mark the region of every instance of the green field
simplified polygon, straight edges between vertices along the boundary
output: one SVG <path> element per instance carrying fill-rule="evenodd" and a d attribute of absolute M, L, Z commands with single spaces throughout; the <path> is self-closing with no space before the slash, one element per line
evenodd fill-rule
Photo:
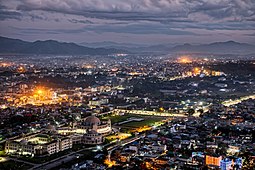
<path fill-rule="evenodd" d="M 146 126 L 152 126 L 157 122 L 159 122 L 164 119 L 163 117 L 159 117 L 146 115 L 127 114 L 126 115 L 118 116 L 120 115 L 112 116 L 104 117 L 107 119 L 111 119 L 112 124 L 125 121 L 129 118 L 133 117 L 134 118 L 142 118 L 145 120 L 141 121 L 135 121 L 129 122 L 118 126 L 120 126 L 124 128 L 134 128 Z"/>
<path fill-rule="evenodd" d="M 138 118 L 144 118 L 146 120 L 156 120 L 158 121 L 164 119 L 162 118 L 156 117 L 152 117 L 148 115 L 149 116 L 145 115 L 130 114 L 127 114 L 123 115 L 119 116 L 121 115 L 107 116 L 102 118 L 105 119 L 110 119 L 112 124 L 114 124 L 120 122 L 125 121 L 129 118 L 133 117 Z M 128 124 L 127 122 L 125 125 Z"/>
<path fill-rule="evenodd" d="M 134 128 L 146 126 L 153 126 L 156 122 L 160 122 L 163 118 L 148 118 L 144 120 L 139 122 L 135 122 L 135 121 L 123 124 L 122 126 L 129 127 L 134 127 Z"/>

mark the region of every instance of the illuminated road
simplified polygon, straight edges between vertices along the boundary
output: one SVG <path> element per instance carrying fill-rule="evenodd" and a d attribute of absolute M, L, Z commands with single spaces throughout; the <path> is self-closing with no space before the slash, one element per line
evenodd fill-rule
<path fill-rule="evenodd" d="M 187 115 L 183 114 L 177 114 L 162 112 L 153 111 L 135 110 L 130 110 L 118 109 L 113 110 L 118 113 L 127 113 L 131 114 L 146 115 L 156 116 L 169 117 L 187 117 Z M 222 102 L 223 105 L 228 107 L 232 105 L 235 105 L 242 102 L 243 101 L 250 99 L 255 99 L 255 94 L 252 94 L 252 95 L 241 97 L 237 99 L 231 100 L 232 99 L 228 100 Z M 210 105 L 203 107 L 203 111 L 206 112 L 209 110 Z M 196 111 L 192 116 L 197 117 L 199 117 L 200 113 L 201 112 Z"/>
<path fill-rule="evenodd" d="M 115 109 L 114 112 L 121 113 L 135 114 L 142 115 L 158 116 L 167 117 L 187 117 L 187 115 L 183 114 L 177 114 L 162 112 L 151 111 L 137 110 L 129 110 L 119 109 Z"/>
<path fill-rule="evenodd" d="M 232 99 L 228 100 L 222 102 L 223 105 L 229 107 L 227 106 L 235 105 L 242 102 L 243 101 L 250 99 L 255 99 L 255 94 L 253 94 L 251 95 L 238 98 L 240 99 L 230 100 Z"/>

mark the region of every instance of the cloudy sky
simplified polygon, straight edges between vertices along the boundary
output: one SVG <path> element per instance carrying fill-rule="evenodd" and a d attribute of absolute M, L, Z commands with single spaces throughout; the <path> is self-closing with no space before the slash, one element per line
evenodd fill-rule
<path fill-rule="evenodd" d="M 13 38 L 17 38 L 30 41 L 52 39 L 69 42 L 89 42 L 112 41 L 118 42 L 150 44 L 167 43 L 206 43 L 218 41 L 225 41 L 232 40 L 242 42 L 246 42 L 255 44 L 255 0 L 0 0 L 0 35 Z"/>

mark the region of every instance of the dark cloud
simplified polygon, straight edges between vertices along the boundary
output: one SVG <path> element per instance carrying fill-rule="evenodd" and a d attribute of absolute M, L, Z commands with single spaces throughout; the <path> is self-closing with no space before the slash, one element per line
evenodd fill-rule
<path fill-rule="evenodd" d="M 162 0 L 158 1 L 154 0 L 127 0 L 123 1 L 117 0 L 63 0 L 59 1 L 45 0 L 23 0 L 22 3 L 17 6 L 17 9 L 21 11 L 37 11 L 37 10 L 84 16 L 88 18 L 94 18 L 110 20 L 134 22 L 137 21 L 142 21 L 157 22 L 167 24 L 172 24 L 172 28 L 179 23 L 191 23 L 196 21 L 200 27 L 206 29 L 242 29 L 242 27 L 235 27 L 237 24 L 230 28 L 231 24 L 226 22 L 232 21 L 237 23 L 241 22 L 248 27 L 254 26 L 249 22 L 244 21 L 251 21 L 255 16 L 255 0 L 176 0 Z M 75 23 L 92 24 L 92 22 L 88 20 L 83 20 L 69 19 L 69 22 Z M 184 25 L 193 28 L 192 24 L 182 24 Z M 214 25 L 209 23 L 211 19 L 213 24 L 214 22 L 216 27 L 213 28 Z M 205 24 L 199 24 L 200 23 L 206 23 L 210 25 L 208 28 Z M 217 19 L 219 21 L 218 25 L 221 24 L 221 26 L 217 26 Z M 203 16 L 207 16 L 206 20 Z"/>
<path fill-rule="evenodd" d="M 9 34 L 15 31 L 25 35 L 33 35 L 37 34 L 38 37 L 48 34 L 56 37 L 67 36 L 71 39 L 73 34 L 79 38 L 78 33 L 83 33 L 88 36 L 92 32 L 96 36 L 115 35 L 111 33 L 117 33 L 117 36 L 133 36 L 140 35 L 147 38 L 151 35 L 152 40 L 157 39 L 161 40 L 166 37 L 177 38 L 170 35 L 179 35 L 184 42 L 185 36 L 192 41 L 195 36 L 207 36 L 206 39 L 211 35 L 213 40 L 231 36 L 237 38 L 243 37 L 251 40 L 253 31 L 255 27 L 255 0 L 10 0 L 0 0 L 0 20 L 9 20 L 4 22 L 10 25 L 2 25 L 2 32 Z M 11 25 L 14 26 L 20 25 L 15 28 L 13 27 L 11 31 L 3 29 Z M 43 27 L 46 29 L 39 29 Z M 11 19 L 17 19 L 12 21 Z"/>
<path fill-rule="evenodd" d="M 117 0 L 63 0 L 59 1 L 45 0 L 23 0 L 21 4 L 18 7 L 19 10 L 23 10 L 27 11 L 36 10 L 53 11 L 67 14 L 71 14 L 82 15 L 88 17 L 92 17 L 112 19 L 132 20 L 141 20 L 166 18 L 178 18 L 183 17 L 187 18 L 189 14 L 194 13 L 203 13 L 215 19 L 223 18 L 231 16 L 242 17 L 250 17 L 255 15 L 255 1 L 251 0 L 183 0 L 162 0 L 158 1 L 154 0 L 127 0 L 123 1 Z"/>
<path fill-rule="evenodd" d="M 48 21 L 49 20 L 48 17 L 46 17 L 42 15 L 29 14 L 29 16 L 30 16 L 32 21 L 39 20 L 43 20 Z"/>
<path fill-rule="evenodd" d="M 95 23 L 89 20 L 82 20 L 72 19 L 68 19 L 68 21 L 72 23 L 76 23 L 89 24 L 93 24 Z"/>
<path fill-rule="evenodd" d="M 170 27 L 182 29 L 189 28 L 198 29 L 215 30 L 253 30 L 255 27 L 255 23 L 245 24 L 241 22 L 220 22 L 214 23 L 216 22 L 208 23 L 204 23 L 194 22 L 188 23 L 190 22 L 184 23 L 175 23 L 171 22 L 173 23 L 167 23 L 167 24 L 172 26 Z"/>
<path fill-rule="evenodd" d="M 10 27 L 10 28 L 20 32 L 20 33 L 35 34 L 46 34 L 44 33 L 51 34 L 64 34 L 62 33 L 68 34 L 68 33 L 72 34 L 86 32 L 95 32 L 99 34 L 112 32 L 113 33 L 118 33 L 139 34 L 155 34 L 176 35 L 198 35 L 194 33 L 189 31 L 172 29 L 165 27 L 167 26 L 161 25 L 155 25 L 141 24 L 121 25 L 113 25 L 107 24 L 109 25 L 89 25 L 85 27 L 78 29 L 42 29 L 26 28 Z M 147 28 L 150 27 L 150 29 Z"/>
<path fill-rule="evenodd" d="M 94 31 L 98 33 L 110 32 L 119 33 L 139 34 L 156 34 L 175 35 L 197 35 L 194 33 L 189 31 L 173 29 L 170 28 L 165 26 L 166 25 L 150 24 L 133 24 L 122 26 L 124 25 L 119 26 L 113 25 L 108 24 L 110 25 L 99 25 L 86 27 L 85 29 L 89 31 Z"/>
<path fill-rule="evenodd" d="M 0 5 L 0 20 L 12 19 L 21 20 L 21 13 L 13 10 L 8 9 L 6 6 Z"/>
<path fill-rule="evenodd" d="M 83 28 L 79 29 L 48 29 L 32 28 L 23 28 L 11 26 L 9 26 L 10 29 L 14 29 L 13 30 L 22 34 L 64 34 L 62 33 L 67 34 L 71 34 L 87 32 L 88 31 Z"/>

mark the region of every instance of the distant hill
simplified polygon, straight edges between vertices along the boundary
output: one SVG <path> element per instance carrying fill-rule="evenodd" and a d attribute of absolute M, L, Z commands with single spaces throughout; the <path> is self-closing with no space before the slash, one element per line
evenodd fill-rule
<path fill-rule="evenodd" d="M 80 45 L 88 47 L 96 48 L 100 47 L 103 48 L 108 48 L 106 49 L 113 48 L 120 49 L 136 53 L 142 53 L 146 52 L 150 53 L 151 52 L 160 53 L 168 51 L 170 48 L 180 44 L 171 43 L 167 44 L 156 44 L 152 45 L 148 44 L 127 43 L 120 43 L 108 41 L 102 41 L 104 42 L 100 42 L 88 43 L 86 42 L 80 43 Z"/>
<path fill-rule="evenodd" d="M 120 43 L 109 41 L 103 41 L 101 42 L 94 42 L 90 43 L 88 42 L 84 42 L 80 43 L 80 45 L 93 48 L 111 48 L 124 49 L 138 47 L 145 47 L 149 45 L 144 44 L 128 43 Z"/>
<path fill-rule="evenodd" d="M 115 48 L 137 53 L 145 52 L 164 53 L 203 53 L 224 54 L 248 54 L 255 53 L 255 46 L 245 43 L 241 43 L 233 41 L 219 42 L 217 42 L 209 44 L 178 44 L 174 43 L 160 44 L 152 45 L 140 44 L 124 43 L 120 43 L 104 41 L 103 42 L 89 43 L 80 43 L 83 45 L 91 47 L 113 48 Z"/>
<path fill-rule="evenodd" d="M 193 45 L 189 44 L 179 45 L 169 49 L 169 51 L 174 52 L 195 52 L 206 53 L 225 54 L 244 54 L 255 53 L 255 46 L 245 43 L 240 43 L 233 41 L 228 41 L 226 42 L 217 42 L 209 44 L 197 45 Z"/>
<path fill-rule="evenodd" d="M 59 42 L 57 41 L 52 40 L 40 41 L 30 42 L 24 41 L 17 39 L 13 39 L 4 37 L 0 37 L 0 53 L 5 53 L 26 54 L 53 54 L 74 55 L 103 55 L 119 53 L 127 52 L 122 50 L 111 48 L 108 49 L 104 48 L 91 48 L 78 45 L 74 43 Z"/>
<path fill-rule="evenodd" d="M 236 41 L 217 42 L 209 44 L 188 44 L 178 45 L 173 43 L 153 45 L 149 46 L 144 44 L 123 43 L 119 43 L 107 41 L 92 43 L 85 43 L 85 42 L 80 45 L 73 43 L 60 42 L 52 40 L 40 41 L 30 42 L 24 41 L 17 39 L 13 39 L 4 37 L 0 37 L 0 53 L 3 54 L 9 53 L 16 54 L 47 54 L 80 55 L 105 55 L 119 53 L 127 53 L 131 52 L 138 53 L 145 53 L 143 52 L 159 54 L 178 53 L 201 53 L 224 54 L 250 54 L 255 53 L 255 46 L 250 44 L 244 43 L 234 42 Z"/>

